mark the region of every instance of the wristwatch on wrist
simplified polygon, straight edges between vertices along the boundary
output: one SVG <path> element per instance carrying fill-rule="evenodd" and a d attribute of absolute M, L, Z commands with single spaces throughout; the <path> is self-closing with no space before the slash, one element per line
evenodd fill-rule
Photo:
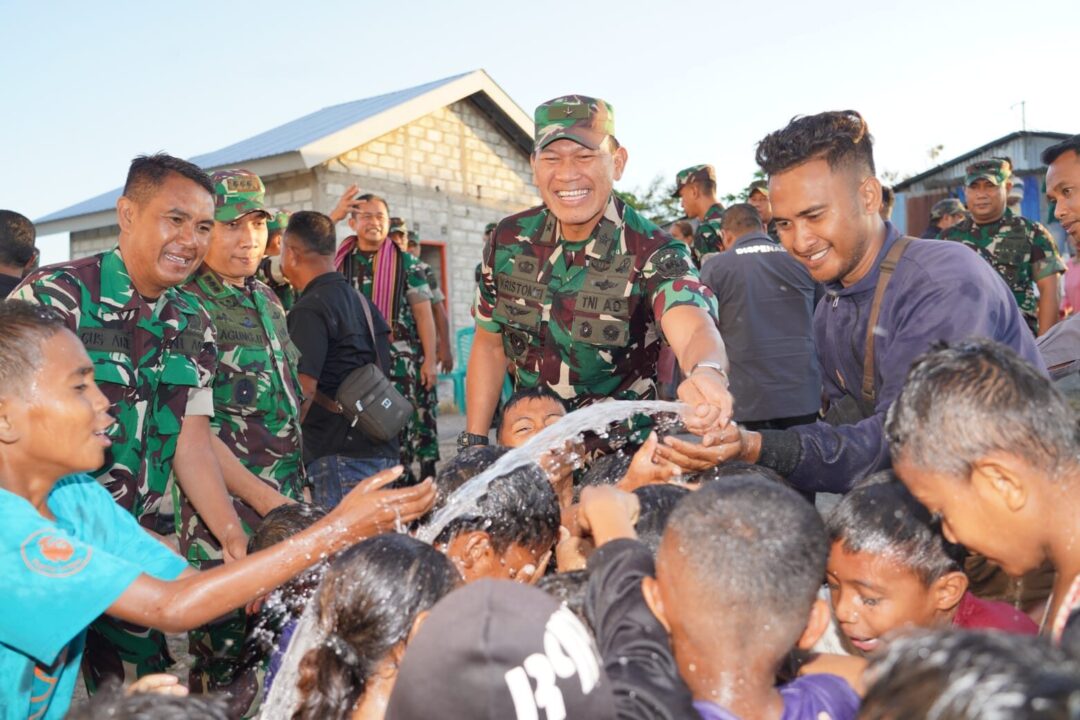
<path fill-rule="evenodd" d="M 691 370 L 690 376 L 700 368 L 706 368 L 714 370 L 722 376 L 726 384 L 728 381 L 728 374 L 722 365 L 718 362 L 706 360 L 707 361 L 701 361 L 695 364 Z"/>
<path fill-rule="evenodd" d="M 467 431 L 464 431 L 459 434 L 457 441 L 457 445 L 460 450 L 471 446 L 480 445 L 489 445 L 489 438 L 485 435 L 471 433 Z"/>

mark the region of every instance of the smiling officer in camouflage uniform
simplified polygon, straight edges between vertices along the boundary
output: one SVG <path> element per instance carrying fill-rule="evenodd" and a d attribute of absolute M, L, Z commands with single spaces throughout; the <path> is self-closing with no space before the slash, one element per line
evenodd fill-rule
<path fill-rule="evenodd" d="M 289 338 L 284 311 L 272 290 L 255 278 L 266 246 L 270 213 L 263 204 L 265 189 L 259 176 L 245 170 L 228 170 L 214 173 L 214 223 L 209 250 L 202 266 L 183 288 L 197 298 L 212 319 L 218 343 L 218 367 L 213 383 L 215 413 L 210 426 L 245 468 L 288 499 L 301 499 L 304 474 L 301 455 L 299 380 L 295 369 L 299 354 Z M 210 625 L 190 632 L 190 651 L 196 659 L 190 674 L 193 691 L 211 691 L 229 683 L 238 664 L 247 619 L 242 609 Z M 222 550 L 186 496 L 174 487 L 180 549 L 190 563 L 203 571 L 222 562 Z M 250 533 L 257 524 L 260 516 L 240 499 L 234 499 L 236 511 Z"/>
<path fill-rule="evenodd" d="M 207 251 L 213 220 L 212 186 L 209 178 L 196 166 L 165 154 L 134 159 L 116 212 L 120 227 L 119 248 L 89 257 L 43 268 L 29 275 L 11 297 L 47 304 L 59 310 L 85 347 L 94 365 L 95 381 L 109 400 L 116 419 L 104 465 L 93 474 L 146 529 L 163 532 L 159 511 L 173 471 L 184 472 L 189 491 L 198 492 L 206 507 L 216 508 L 224 522 L 217 530 L 236 554 L 246 549 L 246 540 L 224 487 L 220 468 L 210 448 L 209 419 L 214 413 L 211 383 L 217 368 L 217 349 L 210 319 L 197 300 L 178 287 L 199 265 Z M 167 669 L 172 663 L 163 634 L 102 616 L 89 628 L 83 666 L 85 679 L 92 689 L 109 675 L 128 680 Z M 178 451 L 182 440 L 187 447 L 194 441 L 197 452 Z"/>
<path fill-rule="evenodd" d="M 686 246 L 667 235 L 615 196 L 612 187 L 623 171 L 628 154 L 614 138 L 613 109 L 604 100 L 571 95 L 542 104 L 535 112 L 534 178 L 545 204 L 502 220 L 483 251 L 483 275 L 475 305 L 477 328 L 467 373 L 467 429 L 458 444 L 484 443 L 501 390 L 503 377 L 509 360 L 516 390 L 546 385 L 575 408 L 606 398 L 655 398 L 656 366 L 662 331 L 689 377 L 678 390 L 679 397 L 695 406 L 698 414 L 687 426 L 699 434 L 719 429 L 730 419 L 731 398 L 726 389 L 726 355 L 716 326 L 714 297 L 700 282 Z"/>
<path fill-rule="evenodd" d="M 703 164 L 687 168 L 677 173 L 675 189 L 672 198 L 679 198 L 687 217 L 696 218 L 699 222 L 695 231 L 692 247 L 693 258 L 699 270 L 708 255 L 723 251 L 720 232 L 724 207 L 716 198 L 716 180 L 715 169 L 710 165 Z"/>
<path fill-rule="evenodd" d="M 1058 320 L 1058 275 L 1065 271 L 1054 240 L 1041 224 L 1016 215 L 1006 207 L 1007 193 L 1012 186 L 1010 163 L 1003 158 L 994 158 L 967 166 L 965 178 L 967 206 L 969 217 L 943 231 L 939 238 L 962 242 L 982 254 L 995 268 L 1012 291 L 1028 325 L 1036 335 L 1044 333 Z M 1035 284 L 1039 290 L 1038 302 L 1035 296 Z"/>

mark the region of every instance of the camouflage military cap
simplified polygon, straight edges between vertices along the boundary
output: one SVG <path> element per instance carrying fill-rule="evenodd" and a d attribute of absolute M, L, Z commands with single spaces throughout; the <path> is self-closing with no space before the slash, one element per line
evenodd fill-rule
<path fill-rule="evenodd" d="M 265 187 L 258 175 L 243 169 L 222 170 L 213 174 L 215 209 L 215 222 L 231 222 L 247 214 L 254 212 L 261 212 L 271 218 L 272 214 L 264 205 Z"/>
<path fill-rule="evenodd" d="M 682 188 L 692 183 L 702 181 L 707 181 L 716 182 L 716 176 L 714 166 L 705 164 L 688 167 L 682 170 L 677 175 L 675 189 L 671 197 L 679 197 L 679 193 Z"/>
<path fill-rule="evenodd" d="M 407 222 L 403 218 L 397 217 L 391 217 L 389 220 L 389 227 L 388 234 L 397 233 L 407 234 L 408 232 Z"/>
<path fill-rule="evenodd" d="M 1007 181 L 1011 174 L 1010 164 L 1007 160 L 1000 158 L 992 158 L 987 160 L 977 162 L 970 165 L 965 169 L 965 185 L 970 185 L 979 179 L 985 179 L 996 185 L 1001 185 Z"/>
<path fill-rule="evenodd" d="M 491 222 L 493 223 L 488 223 L 485 227 L 484 233 L 488 233 L 493 232 L 497 226 L 497 223 Z"/>
<path fill-rule="evenodd" d="M 752 181 L 748 187 L 748 196 L 752 195 L 755 192 L 759 192 L 769 198 L 769 190 L 767 180 L 759 180 Z"/>
<path fill-rule="evenodd" d="M 407 239 L 409 245 L 419 244 L 419 236 L 417 232 L 411 230 L 407 232 Z"/>
<path fill-rule="evenodd" d="M 535 150 L 539 151 L 554 141 L 561 139 L 569 139 L 591 149 L 597 149 L 606 137 L 614 134 L 614 115 L 612 106 L 604 100 L 580 95 L 570 95 L 553 99 L 538 106 L 534 112 L 535 132 Z"/>
<path fill-rule="evenodd" d="M 267 224 L 268 230 L 271 233 L 285 230 L 291 217 L 291 212 L 280 210 L 273 213 L 272 217 Z"/>
<path fill-rule="evenodd" d="M 946 198 L 935 203 L 932 207 L 930 213 L 931 220 L 937 220 L 947 215 L 953 215 L 967 212 L 966 208 L 960 200 L 955 198 Z"/>

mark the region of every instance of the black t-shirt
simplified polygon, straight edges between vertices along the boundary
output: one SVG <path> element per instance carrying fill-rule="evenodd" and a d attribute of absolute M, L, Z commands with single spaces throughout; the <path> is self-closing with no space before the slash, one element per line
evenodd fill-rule
<path fill-rule="evenodd" d="M 317 390 L 333 399 L 341 383 L 354 369 L 379 361 L 359 295 L 340 272 L 330 272 L 313 279 L 288 313 L 288 327 L 291 338 L 300 351 L 299 372 L 317 379 Z M 327 455 L 341 455 L 358 458 L 393 458 L 399 455 L 397 438 L 385 443 L 366 437 L 358 428 L 352 428 L 342 415 L 331 413 L 320 405 L 313 403 L 303 424 L 304 458 L 306 463 Z M 382 359 L 390 358 L 389 327 L 377 308 L 369 304 Z"/>
<path fill-rule="evenodd" d="M 21 281 L 21 278 L 1 273 L 0 274 L 0 300 L 5 299 L 18 285 Z"/>

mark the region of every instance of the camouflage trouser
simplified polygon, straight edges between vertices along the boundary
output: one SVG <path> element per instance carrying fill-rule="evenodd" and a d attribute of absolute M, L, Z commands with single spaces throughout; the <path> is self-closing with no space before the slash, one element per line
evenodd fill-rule
<path fill-rule="evenodd" d="M 414 405 L 414 413 L 399 435 L 400 451 L 400 460 L 407 472 L 412 473 L 412 464 L 417 458 L 417 449 L 419 431 L 418 414 L 415 408 L 421 407 L 417 389 L 422 389 L 419 382 L 419 371 L 420 365 L 416 356 L 395 349 L 392 354 L 390 378 L 398 392 Z"/>
<path fill-rule="evenodd" d="M 189 632 L 189 651 L 194 659 L 189 676 L 189 685 L 192 692 L 211 692 L 224 689 L 235 682 L 237 673 L 242 669 L 241 656 L 247 629 L 247 615 L 242 608 L 231 612 L 206 625 Z M 201 570 L 207 570 L 223 563 L 223 554 L 219 543 L 195 511 L 189 500 L 180 495 L 178 488 L 174 493 L 180 552 L 190 564 Z M 246 532 L 249 536 L 260 521 L 258 514 L 241 501 L 234 499 L 234 506 Z M 296 489 L 290 486 L 282 489 L 282 493 L 295 499 Z"/>
<path fill-rule="evenodd" d="M 421 463 L 438 461 L 440 458 L 437 425 L 437 411 L 438 405 L 437 386 L 433 385 L 430 390 L 426 389 L 418 381 L 417 386 L 418 401 L 415 405 L 416 409 L 410 422 L 416 423 L 418 431 L 416 437 L 417 443 L 415 454 Z"/>
<path fill-rule="evenodd" d="M 90 695 L 94 693 L 108 677 L 119 679 L 126 685 L 145 675 L 164 672 L 175 662 L 169 653 L 165 635 L 159 631 L 137 626 L 103 614 L 90 625 L 87 633 L 85 649 L 81 664 L 85 684 Z"/>

